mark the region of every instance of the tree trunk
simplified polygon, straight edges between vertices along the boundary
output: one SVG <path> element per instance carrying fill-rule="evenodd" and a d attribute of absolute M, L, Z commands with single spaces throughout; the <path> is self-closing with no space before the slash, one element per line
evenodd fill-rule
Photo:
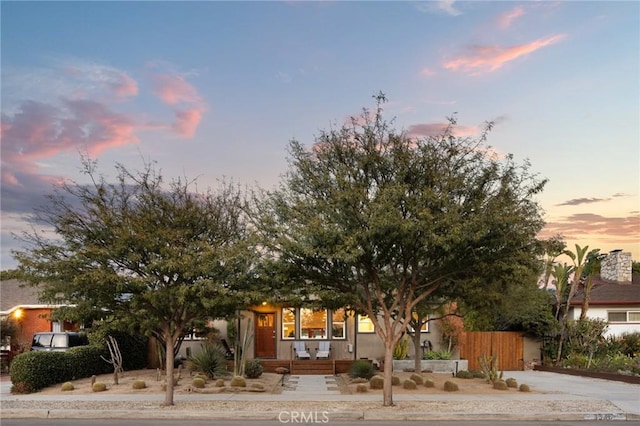
<path fill-rule="evenodd" d="M 166 362 L 165 368 L 166 378 L 166 382 L 165 399 L 162 406 L 170 406 L 174 405 L 174 378 L 173 374 L 174 358 L 174 345 L 175 341 L 170 333 L 166 333 L 165 336 Z"/>
<path fill-rule="evenodd" d="M 394 345 L 389 345 L 388 342 L 385 342 L 384 372 L 383 393 L 383 406 L 393 406 L 392 386 L 393 366 L 393 351 Z"/>
<path fill-rule="evenodd" d="M 420 374 L 422 369 L 421 367 L 422 351 L 421 343 L 420 341 L 421 337 L 420 330 L 414 331 L 412 335 L 412 339 L 414 347 L 414 356 L 415 360 L 414 367 L 414 371 L 418 374 Z"/>

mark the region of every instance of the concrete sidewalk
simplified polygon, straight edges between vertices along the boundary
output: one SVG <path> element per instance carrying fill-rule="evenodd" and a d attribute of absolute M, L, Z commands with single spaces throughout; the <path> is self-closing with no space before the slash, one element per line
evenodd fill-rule
<path fill-rule="evenodd" d="M 278 416 L 291 411 L 326 413 L 330 420 L 387 420 L 394 419 L 417 420 L 554 420 L 568 421 L 585 420 L 640 420 L 640 385 L 536 371 L 505 372 L 505 377 L 514 377 L 521 383 L 527 383 L 535 390 L 548 393 L 516 393 L 489 395 L 469 395 L 453 393 L 444 395 L 394 395 L 395 407 L 382 407 L 381 395 L 365 394 L 342 395 L 333 388 L 334 382 L 331 376 L 295 376 L 290 378 L 282 394 L 235 393 L 229 394 L 175 394 L 176 407 L 158 407 L 165 397 L 160 394 L 121 394 L 103 393 L 76 395 L 10 395 L 10 383 L 0 383 L 0 396 L 2 404 L 1 418 L 37 417 L 42 418 L 182 418 L 278 420 Z"/>

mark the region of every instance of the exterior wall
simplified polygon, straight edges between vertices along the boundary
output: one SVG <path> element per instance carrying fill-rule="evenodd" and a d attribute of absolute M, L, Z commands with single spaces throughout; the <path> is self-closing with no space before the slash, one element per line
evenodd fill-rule
<path fill-rule="evenodd" d="M 542 340 L 529 337 L 525 336 L 523 339 L 523 353 L 524 369 L 528 370 L 532 369 L 534 365 L 541 365 L 542 361 L 541 349 L 542 347 Z"/>
<path fill-rule="evenodd" d="M 607 306 L 598 307 L 590 306 L 587 315 L 590 318 L 595 318 L 602 319 L 606 321 L 608 320 L 608 311 L 640 311 L 640 306 L 633 307 Z M 626 332 L 640 332 L 640 322 L 628 322 L 626 323 L 609 323 L 608 329 L 605 333 L 605 336 L 618 336 Z M 580 314 L 580 309 L 574 309 L 574 319 L 578 318 Z"/>
<path fill-rule="evenodd" d="M 20 332 L 17 341 L 12 342 L 12 350 L 27 350 L 30 348 L 33 335 L 38 332 L 48 332 L 52 331 L 52 323 L 48 318 L 51 313 L 51 309 L 44 308 L 46 309 L 22 309 L 22 316 L 14 321 L 18 323 Z"/>

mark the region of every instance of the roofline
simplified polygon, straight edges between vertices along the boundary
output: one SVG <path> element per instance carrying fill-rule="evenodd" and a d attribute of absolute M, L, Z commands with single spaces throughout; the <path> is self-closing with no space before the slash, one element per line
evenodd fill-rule
<path fill-rule="evenodd" d="M 50 304 L 23 304 L 14 306 L 8 310 L 4 311 L 0 311 L 0 315 L 9 315 L 13 312 L 19 309 L 53 309 L 67 306 L 71 306 L 73 305 L 58 304 L 54 305 Z"/>
<path fill-rule="evenodd" d="M 589 306 L 607 306 L 611 305 L 622 306 L 636 306 L 640 305 L 640 300 L 634 301 L 625 300 L 623 301 L 618 301 L 596 302 L 591 302 L 590 301 Z M 582 302 L 574 302 L 570 303 L 570 305 L 571 306 L 577 307 L 578 306 L 582 306 Z"/>

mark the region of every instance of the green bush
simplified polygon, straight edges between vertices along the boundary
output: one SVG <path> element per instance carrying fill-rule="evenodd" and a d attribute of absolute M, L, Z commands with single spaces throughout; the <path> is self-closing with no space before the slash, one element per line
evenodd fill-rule
<path fill-rule="evenodd" d="M 474 375 L 470 372 L 466 370 L 461 370 L 457 372 L 456 376 L 457 378 L 466 379 L 473 379 L 474 377 Z"/>
<path fill-rule="evenodd" d="M 221 345 L 208 343 L 201 346 L 202 350 L 187 361 L 187 368 L 191 371 L 198 371 L 204 373 L 209 378 L 213 378 L 225 374 L 227 371 L 227 361 L 225 357 L 226 351 Z"/>
<path fill-rule="evenodd" d="M 429 379 L 426 379 L 424 383 L 425 387 L 431 388 L 435 387 L 435 384 L 433 380 Z"/>
<path fill-rule="evenodd" d="M 508 386 L 506 382 L 502 380 L 498 380 L 494 382 L 493 383 L 493 388 L 497 390 L 508 390 L 509 387 Z"/>
<path fill-rule="evenodd" d="M 445 381 L 443 388 L 446 391 L 451 392 L 458 391 L 459 389 L 458 385 L 455 383 L 451 381 Z"/>
<path fill-rule="evenodd" d="M 373 365 L 369 360 L 356 360 L 352 363 L 349 374 L 351 378 L 364 378 L 368 380 L 375 375 L 375 371 Z"/>
<path fill-rule="evenodd" d="M 234 376 L 231 381 L 230 384 L 230 386 L 235 387 L 246 387 L 246 383 L 245 379 L 241 376 Z"/>
<path fill-rule="evenodd" d="M 143 335 L 136 335 L 113 329 L 108 326 L 96 326 L 91 329 L 88 336 L 91 345 L 106 349 L 106 359 L 111 359 L 107 349 L 107 343 L 108 336 L 114 337 L 123 356 L 123 369 L 126 371 L 143 369 L 147 367 L 147 350 L 148 338 Z"/>
<path fill-rule="evenodd" d="M 74 385 L 70 382 L 64 382 L 61 387 L 61 391 L 70 391 L 74 390 Z"/>
<path fill-rule="evenodd" d="M 95 382 L 92 387 L 92 391 L 95 392 L 101 392 L 106 390 L 107 388 L 106 384 L 102 382 Z"/>
<path fill-rule="evenodd" d="M 397 376 L 392 376 L 392 386 L 399 386 L 400 384 L 400 378 Z"/>
<path fill-rule="evenodd" d="M 470 372 L 473 378 L 477 378 L 484 379 L 484 377 L 485 377 L 483 372 L 478 370 L 470 370 Z"/>
<path fill-rule="evenodd" d="M 505 382 L 509 388 L 516 388 L 518 387 L 517 380 L 514 378 L 507 378 Z"/>
<path fill-rule="evenodd" d="M 204 388 L 205 386 L 205 381 L 203 378 L 199 377 L 196 377 L 192 379 L 192 386 L 194 386 L 196 388 Z"/>
<path fill-rule="evenodd" d="M 371 389 L 383 389 L 384 382 L 384 378 L 382 376 L 376 375 L 369 380 L 369 384 Z"/>
<path fill-rule="evenodd" d="M 530 392 L 531 390 L 529 385 L 525 384 L 521 384 L 519 388 L 520 391 L 523 392 Z"/>
<path fill-rule="evenodd" d="M 417 388 L 417 386 L 416 382 L 410 379 L 406 379 L 403 383 L 403 388 L 408 390 L 412 390 Z"/>
<path fill-rule="evenodd" d="M 416 385 L 422 385 L 424 382 L 424 380 L 422 376 L 418 374 L 412 374 L 410 377 L 410 379 L 416 383 Z"/>
<path fill-rule="evenodd" d="M 224 380 L 222 379 L 217 379 L 215 383 L 215 386 L 218 387 L 224 387 Z"/>
<path fill-rule="evenodd" d="M 409 336 L 403 336 L 394 347 L 393 352 L 393 359 L 398 360 L 403 360 L 407 357 L 409 349 Z"/>
<path fill-rule="evenodd" d="M 262 375 L 263 371 L 263 367 L 259 359 L 253 359 L 245 362 L 245 376 L 250 379 L 257 379 Z"/>
<path fill-rule="evenodd" d="M 132 383 L 132 388 L 137 390 L 146 388 L 146 384 L 145 381 L 141 380 L 134 380 Z"/>
<path fill-rule="evenodd" d="M 428 360 L 450 360 L 452 355 L 453 354 L 449 351 L 445 350 L 442 350 L 438 351 L 428 351 L 424 353 L 423 358 L 423 359 Z"/>

